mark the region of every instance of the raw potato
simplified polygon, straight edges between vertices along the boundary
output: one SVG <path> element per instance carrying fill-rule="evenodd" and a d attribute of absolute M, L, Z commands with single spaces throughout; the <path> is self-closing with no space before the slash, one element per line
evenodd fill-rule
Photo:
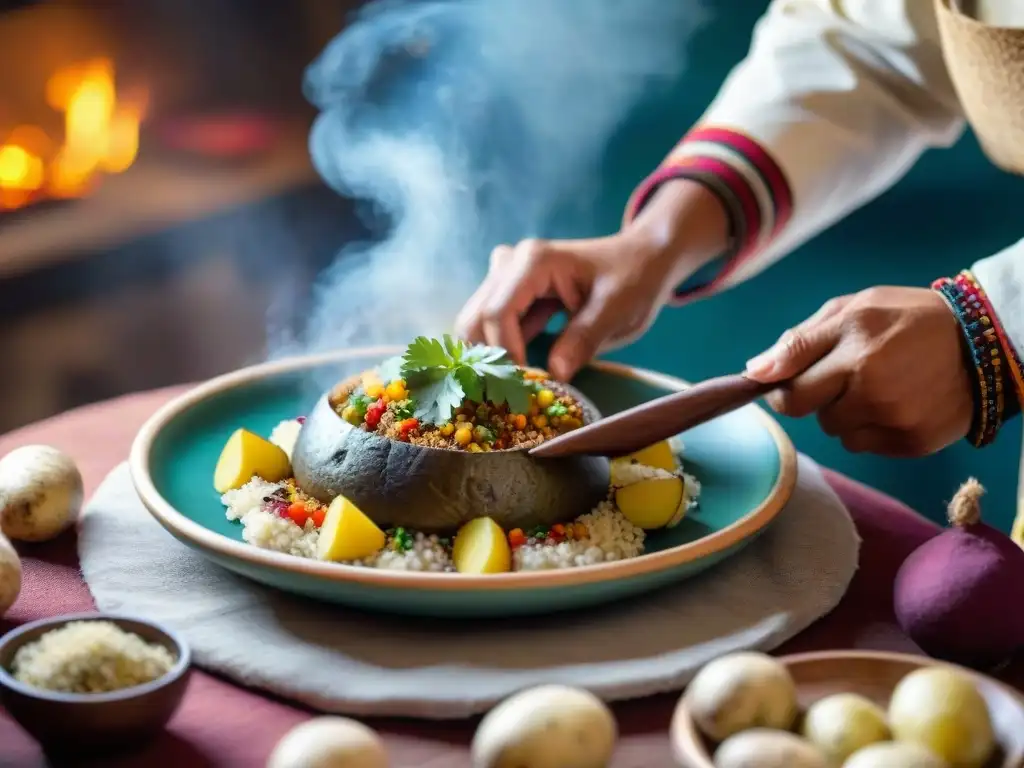
<path fill-rule="evenodd" d="M 650 530 L 664 527 L 685 510 L 684 480 L 676 475 L 672 477 L 643 480 L 617 489 L 615 493 L 616 505 L 625 517 L 633 524 L 643 529 Z"/>
<path fill-rule="evenodd" d="M 13 540 L 29 542 L 41 542 L 53 539 L 74 524 L 80 512 L 83 499 L 83 485 L 81 476 L 73 460 L 62 451 L 46 445 L 30 445 L 16 449 L 0 460 L 0 525 L 5 536 Z"/>
<path fill-rule="evenodd" d="M 20 592 L 22 575 L 20 560 L 16 551 L 7 538 L 0 534 L 0 618 L 14 604 Z"/>
<path fill-rule="evenodd" d="M 642 449 L 626 457 L 648 466 L 660 468 L 673 473 L 680 469 L 670 441 L 664 440 Z"/>
<path fill-rule="evenodd" d="M 873 702 L 862 696 L 850 693 L 841 693 L 826 697 L 814 703 L 807 711 L 803 725 L 803 737 L 818 747 L 834 764 L 840 764 L 859 749 L 875 743 L 889 740 L 891 736 L 884 711 Z"/>
<path fill-rule="evenodd" d="M 827 759 L 821 751 L 807 741 L 785 731 L 757 728 L 734 735 L 721 744 L 714 754 L 714 768 L 831 768 Z"/>
<path fill-rule="evenodd" d="M 233 433 L 224 446 L 215 469 L 214 480 L 214 489 L 221 494 L 239 488 L 247 483 L 255 476 L 272 483 L 286 479 L 292 473 L 288 456 L 282 448 L 245 429 L 238 429 Z"/>
<path fill-rule="evenodd" d="M 371 556 L 383 548 L 386 542 L 386 534 L 351 502 L 339 495 L 329 506 L 317 542 L 317 555 L 319 559 L 337 562 L 357 560 Z"/>
<path fill-rule="evenodd" d="M 996 745 L 992 723 L 986 702 L 969 677 L 945 666 L 918 669 L 904 677 L 895 688 L 889 704 L 889 721 L 895 740 L 915 743 L 930 750 L 954 768 L 981 768 L 993 753 Z"/>
<path fill-rule="evenodd" d="M 452 552 L 452 559 L 458 573 L 475 574 L 489 574 L 506 572 L 511 569 L 512 558 L 511 551 L 506 534 L 496 522 L 488 517 L 481 517 L 464 524 L 457 533 L 454 540 Z"/>
<path fill-rule="evenodd" d="M 326 716 L 314 718 L 295 727 L 280 740 L 268 760 L 267 768 L 388 768 L 389 762 L 384 744 L 374 731 L 359 722 L 346 718 Z"/>
<path fill-rule="evenodd" d="M 614 717 L 606 705 L 588 691 L 557 685 L 546 685 L 522 691 L 505 700 L 483 718 L 474 736 L 471 749 L 473 768 L 604 768 L 610 763 L 618 732 Z"/>
<path fill-rule="evenodd" d="M 868 746 L 856 752 L 842 764 L 842 768 L 948 768 L 947 764 L 926 749 L 915 744 L 895 742 L 885 742 Z"/>
<path fill-rule="evenodd" d="M 720 742 L 741 731 L 757 727 L 791 730 L 798 715 L 798 707 L 795 683 L 786 667 L 770 656 L 753 652 L 742 652 L 720 657 L 703 667 L 689 685 L 679 705 L 686 706 L 691 717 L 702 732 L 714 741 Z"/>

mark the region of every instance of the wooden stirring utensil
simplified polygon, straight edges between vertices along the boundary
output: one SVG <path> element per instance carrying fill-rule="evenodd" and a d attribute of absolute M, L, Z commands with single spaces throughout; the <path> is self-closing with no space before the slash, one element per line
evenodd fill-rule
<path fill-rule="evenodd" d="M 707 380 L 681 391 L 642 404 L 566 433 L 537 445 L 529 451 L 529 455 L 540 458 L 553 458 L 574 455 L 592 455 L 613 458 L 625 456 L 662 440 L 668 439 L 685 431 L 750 403 L 780 386 L 780 383 L 763 384 L 747 378 L 743 375 L 730 375 Z"/>

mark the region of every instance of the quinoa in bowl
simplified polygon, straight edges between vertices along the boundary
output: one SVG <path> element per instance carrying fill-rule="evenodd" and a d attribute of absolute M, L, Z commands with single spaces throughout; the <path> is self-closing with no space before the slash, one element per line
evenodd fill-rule
<path fill-rule="evenodd" d="M 448 419 L 438 423 L 423 422 L 416 417 L 416 402 L 411 398 L 407 382 L 401 376 L 384 382 L 376 369 L 344 381 L 330 395 L 331 406 L 346 422 L 362 430 L 407 443 L 429 447 L 474 452 L 515 449 L 525 450 L 546 440 L 580 427 L 585 423 L 585 408 L 564 386 L 552 381 L 541 371 L 523 369 L 523 380 L 528 390 L 528 403 L 523 412 L 515 413 L 508 402 L 477 402 L 465 397 Z"/>

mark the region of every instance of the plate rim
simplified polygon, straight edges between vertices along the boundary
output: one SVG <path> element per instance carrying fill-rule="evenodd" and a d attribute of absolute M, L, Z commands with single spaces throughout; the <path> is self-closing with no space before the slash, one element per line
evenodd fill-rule
<path fill-rule="evenodd" d="M 132 444 L 128 461 L 132 482 L 147 511 L 173 536 L 200 550 L 255 566 L 279 570 L 291 575 L 393 589 L 452 591 L 512 590 L 555 588 L 591 584 L 657 573 L 722 552 L 747 539 L 768 526 L 789 501 L 797 481 L 797 452 L 786 432 L 763 408 L 755 404 L 755 411 L 774 442 L 779 456 L 779 473 L 774 485 L 762 502 L 734 523 L 701 539 L 639 557 L 572 568 L 481 575 L 385 570 L 322 562 L 261 549 L 210 530 L 182 514 L 158 492 L 149 470 L 153 444 L 160 433 L 172 420 L 211 397 L 274 376 L 361 358 L 387 357 L 402 351 L 399 345 L 348 348 L 327 353 L 295 356 L 248 366 L 215 377 L 193 387 L 161 406 L 140 428 Z M 691 385 L 684 379 L 611 361 L 594 361 L 589 367 L 676 391 Z"/>
<path fill-rule="evenodd" d="M 998 690 L 1016 703 L 1024 713 L 1024 695 L 1012 686 L 986 673 L 957 664 L 918 654 L 879 650 L 843 649 L 830 649 L 772 656 L 788 668 L 804 664 L 828 661 L 836 662 L 851 661 L 886 661 L 904 663 L 919 669 L 927 667 L 950 667 Z M 682 705 L 683 698 L 680 694 L 671 718 L 669 732 L 672 753 L 679 764 L 692 768 L 715 768 L 702 745 L 697 752 L 697 746 L 701 737 L 687 709 Z M 1022 754 L 1008 754 L 1004 763 L 1000 767 L 1020 765 Z"/>

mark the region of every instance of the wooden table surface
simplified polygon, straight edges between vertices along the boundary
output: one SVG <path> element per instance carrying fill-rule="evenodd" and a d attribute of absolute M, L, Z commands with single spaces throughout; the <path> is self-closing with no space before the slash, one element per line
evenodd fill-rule
<path fill-rule="evenodd" d="M 892 614 L 892 584 L 895 573 L 905 556 L 937 531 L 936 527 L 894 500 L 839 475 L 827 472 L 827 478 L 848 506 L 862 535 L 861 565 L 844 600 L 836 610 L 780 649 L 779 653 L 838 648 L 857 648 L 910 652 L 918 651 L 896 626 Z M 102 761 L 101 766 L 200 768 L 204 766 L 262 767 L 275 743 L 289 729 L 312 713 L 197 671 L 193 677 L 186 700 L 165 734 L 142 752 Z M 160 390 L 90 406 L 0 437 L 0 454 L 24 444 L 45 443 L 64 449 L 77 460 L 90 494 L 109 471 L 126 458 L 132 440 L 141 423 L 178 390 Z M 73 533 L 54 542 L 21 550 L 25 574 L 23 589 L 18 602 L 0 623 L 0 631 L 42 617 L 95 608 L 80 577 Z M 467 746 L 473 731 L 474 722 L 427 722 L 368 720 L 385 736 L 395 768 L 463 768 L 469 765 Z M 622 735 L 613 768 L 655 768 L 672 765 L 667 730 L 677 695 L 665 695 L 616 705 Z M 46 764 L 36 744 L 0 710 L 0 766 L 30 768 Z M 1000 675 L 1005 680 L 1024 690 L 1024 666 L 1014 665 Z"/>

